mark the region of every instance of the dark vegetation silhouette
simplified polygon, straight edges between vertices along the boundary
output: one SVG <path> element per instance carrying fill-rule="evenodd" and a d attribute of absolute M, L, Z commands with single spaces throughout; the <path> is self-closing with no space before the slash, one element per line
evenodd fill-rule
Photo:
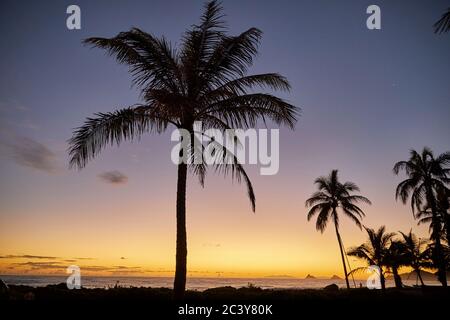
<path fill-rule="evenodd" d="M 424 239 L 420 239 L 411 231 L 407 234 L 400 232 L 401 237 L 400 244 L 401 242 L 400 254 L 404 257 L 401 259 L 405 262 L 405 266 L 411 267 L 420 281 L 421 285 L 423 286 L 425 285 L 421 274 L 422 269 L 432 267 L 430 250 L 427 247 L 428 240 Z"/>
<path fill-rule="evenodd" d="M 141 89 L 142 102 L 116 111 L 96 114 L 75 131 L 69 142 L 70 165 L 81 169 L 105 147 L 109 144 L 119 145 L 123 140 L 139 139 L 144 133 L 162 133 L 169 127 L 187 130 L 195 141 L 193 122 L 201 121 L 205 130 L 209 128 L 223 129 L 255 127 L 258 121 L 272 121 L 278 125 L 286 125 L 293 130 L 298 114 L 298 109 L 282 99 L 269 93 L 258 93 L 256 89 L 289 90 L 290 86 L 286 78 L 276 73 L 247 75 L 248 69 L 252 64 L 258 48 L 262 33 L 258 28 L 251 28 L 236 36 L 228 36 L 222 8 L 219 2 L 213 1 L 206 4 L 199 24 L 192 27 L 185 32 L 179 48 L 175 48 L 164 37 L 158 38 L 151 34 L 135 28 L 111 38 L 102 38 L 96 37 L 85 39 L 85 44 L 103 49 L 110 55 L 115 57 L 119 63 L 128 65 L 133 78 L 133 84 Z M 174 285 L 175 298 L 182 298 L 185 291 L 187 256 L 186 207 L 186 183 L 188 170 L 199 178 L 199 182 L 203 186 L 208 166 L 203 161 L 199 164 L 188 164 L 189 160 L 196 159 L 206 146 L 201 146 L 201 150 L 194 150 L 193 140 L 189 146 L 182 142 L 189 152 L 179 153 L 182 161 L 178 166 L 176 212 L 177 227 L 176 244 L 176 267 Z M 231 160 L 231 164 L 215 165 L 215 169 L 220 173 L 228 174 L 239 181 L 243 180 L 247 186 L 247 190 L 253 211 L 255 211 L 255 195 L 250 179 L 242 166 L 229 150 L 224 149 L 223 156 Z"/>
<path fill-rule="evenodd" d="M 437 228 L 443 228 L 440 233 L 445 234 L 445 240 L 449 245 L 450 241 L 450 190 L 447 188 L 437 190 L 436 197 L 436 203 L 438 214 L 440 219 L 438 221 L 441 225 Z M 433 232 L 433 221 L 434 221 L 432 212 L 430 206 L 427 204 L 421 211 L 417 212 L 416 217 L 420 224 L 429 224 L 430 232 Z"/>
<path fill-rule="evenodd" d="M 364 196 L 352 194 L 359 191 L 358 186 L 352 182 L 347 182 L 341 183 L 338 178 L 338 170 L 334 170 L 326 177 L 320 177 L 315 180 L 318 190 L 306 201 L 305 205 L 310 208 L 307 217 L 308 221 L 317 214 L 316 229 L 323 233 L 330 219 L 334 225 L 340 251 L 347 288 L 350 288 L 347 269 L 345 259 L 344 247 L 339 230 L 339 219 L 338 208 L 340 212 L 351 219 L 361 229 L 361 224 L 360 220 L 365 216 L 364 212 L 356 205 L 359 201 L 368 204 L 372 203 Z"/>
<path fill-rule="evenodd" d="M 434 25 L 433 24 L 435 34 L 439 34 L 446 33 L 450 31 L 450 8 L 447 9 L 447 10 L 441 17 L 438 21 L 436 21 Z"/>
<path fill-rule="evenodd" d="M 368 241 L 360 246 L 349 249 L 348 255 L 357 257 L 367 262 L 368 266 L 376 266 L 381 269 L 380 280 L 383 291 L 385 288 L 385 280 L 388 273 L 392 274 L 396 288 L 403 288 L 402 280 L 398 270 L 402 267 L 407 267 L 412 269 L 417 278 L 420 282 L 422 287 L 425 286 L 422 276 L 423 269 L 433 269 L 434 265 L 431 258 L 432 254 L 433 246 L 428 244 L 428 240 L 419 238 L 411 231 L 407 234 L 402 232 L 396 233 L 386 233 L 385 227 L 383 226 L 376 231 L 365 227 L 368 235 Z M 365 266 L 364 268 L 356 268 L 350 272 L 354 273 L 366 270 Z"/>
<path fill-rule="evenodd" d="M 403 242 L 396 240 L 390 242 L 390 244 L 388 249 L 386 253 L 385 262 L 386 262 L 387 272 L 392 274 L 394 279 L 394 283 L 396 288 L 402 288 L 403 286 L 402 280 L 399 271 L 400 268 L 408 265 L 408 261 L 407 261 L 405 253 L 403 249 Z"/>
<path fill-rule="evenodd" d="M 447 286 L 446 278 L 450 265 L 450 191 L 448 187 L 450 183 L 450 152 L 446 152 L 436 156 L 425 146 L 420 154 L 414 150 L 410 150 L 410 158 L 406 161 L 397 162 L 393 169 L 395 175 L 405 171 L 407 178 L 396 187 L 395 197 L 405 203 L 410 199 L 411 208 L 414 218 L 418 220 L 418 224 L 429 224 L 430 239 L 420 239 L 411 230 L 407 233 L 387 233 L 384 225 L 377 230 L 365 227 L 369 240 L 357 247 L 350 248 L 347 255 L 356 257 L 363 260 L 370 266 L 377 266 L 380 271 L 380 282 L 382 290 L 386 290 L 386 274 L 392 274 L 396 288 L 404 288 L 399 270 L 404 267 L 411 268 L 422 286 L 426 286 L 422 276 L 422 271 L 432 269 L 437 270 L 437 277 L 443 287 Z M 352 183 L 339 183 L 336 169 L 327 177 L 321 177 L 315 180 L 319 190 L 312 195 L 306 202 L 306 206 L 310 208 L 308 215 L 308 221 L 317 213 L 316 229 L 323 232 L 330 217 L 334 222 L 346 278 L 346 284 L 349 289 L 348 275 L 366 270 L 366 268 L 355 268 L 348 273 L 345 262 L 345 252 L 339 232 L 339 223 L 337 208 L 341 208 L 342 212 L 349 217 L 361 228 L 360 219 L 365 215 L 362 211 L 354 202 L 362 201 L 370 204 L 366 197 L 352 195 L 351 192 L 360 190 Z"/>
<path fill-rule="evenodd" d="M 425 147 L 420 154 L 414 150 L 410 150 L 410 158 L 406 161 L 401 161 L 396 163 L 393 169 L 394 173 L 398 174 L 403 171 L 406 173 L 407 179 L 403 181 L 397 186 L 396 193 L 396 199 L 400 199 L 405 204 L 410 199 L 412 212 L 415 218 L 419 218 L 420 221 L 426 221 L 430 222 L 431 234 L 430 238 L 433 242 L 433 249 L 432 256 L 433 262 L 438 270 L 438 278 L 444 287 L 447 287 L 446 272 L 446 263 L 442 243 L 445 222 L 448 218 L 448 212 L 444 212 L 439 203 L 438 197 L 439 193 L 448 194 L 447 186 L 450 181 L 449 177 L 450 171 L 450 152 L 446 152 L 436 157 L 430 149 Z M 423 213 L 428 210 L 428 214 Z"/>
<path fill-rule="evenodd" d="M 393 274 L 395 285 L 400 289 L 403 285 L 398 270 L 402 267 L 408 267 L 412 269 L 420 281 L 421 285 L 425 286 L 422 276 L 423 269 L 437 269 L 437 277 L 443 287 L 447 287 L 447 272 L 450 268 L 450 251 L 449 246 L 450 234 L 449 230 L 450 212 L 449 198 L 450 192 L 448 186 L 450 182 L 450 151 L 435 156 L 429 148 L 424 147 L 421 153 L 411 149 L 409 160 L 397 162 L 393 169 L 395 175 L 404 172 L 408 178 L 398 184 L 395 194 L 396 200 L 400 199 L 405 205 L 409 198 L 413 217 L 418 220 L 418 224 L 429 224 L 430 239 L 420 239 L 410 230 L 408 234 L 399 231 L 399 237 L 395 239 L 396 233 L 386 233 L 384 226 L 375 231 L 369 228 L 365 228 L 369 239 L 366 243 L 349 250 L 348 255 L 357 257 L 364 260 L 370 265 L 377 265 L 381 271 L 380 278 L 383 291 L 385 286 L 385 274 L 388 272 Z M 362 268 L 358 268 L 350 272 L 357 272 Z"/>
<path fill-rule="evenodd" d="M 385 267 L 393 266 L 389 264 L 389 259 L 392 259 L 392 255 L 390 255 L 390 248 L 392 241 L 391 241 L 395 234 L 386 232 L 385 226 L 381 226 L 376 232 L 374 229 L 364 227 L 368 236 L 368 241 L 358 247 L 352 248 L 348 251 L 348 255 L 356 257 L 366 261 L 369 266 L 377 266 L 379 269 L 379 275 L 382 289 L 384 292 L 386 288 L 385 283 L 385 274 L 386 272 Z M 353 272 L 361 269 L 359 268 L 352 271 Z"/>

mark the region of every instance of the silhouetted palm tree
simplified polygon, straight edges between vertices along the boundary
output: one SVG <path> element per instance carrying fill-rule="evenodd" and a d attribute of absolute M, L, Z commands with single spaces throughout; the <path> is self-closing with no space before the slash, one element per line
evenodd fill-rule
<path fill-rule="evenodd" d="M 441 189 L 444 189 L 449 181 L 450 170 L 447 166 L 450 162 L 450 152 L 444 153 L 435 158 L 433 153 L 429 148 L 425 147 L 420 155 L 416 150 L 411 150 L 409 160 L 397 162 L 392 170 L 397 174 L 401 171 L 404 170 L 408 178 L 400 183 L 397 187 L 396 192 L 396 199 L 400 198 L 404 204 L 411 195 L 411 206 L 413 214 L 417 211 L 422 211 L 424 207 L 429 206 L 432 217 L 432 225 L 433 231 L 430 238 L 433 238 L 435 251 L 433 255 L 435 263 L 438 267 L 438 277 L 443 286 L 447 286 L 445 264 L 441 250 L 442 219 L 441 219 L 437 205 L 436 193 Z"/>
<path fill-rule="evenodd" d="M 441 17 L 433 26 L 434 26 L 434 32 L 438 34 L 445 33 L 450 31 L 450 8 L 447 9 L 447 10 Z"/>
<path fill-rule="evenodd" d="M 443 230 L 442 229 L 442 221 L 440 218 L 439 220 L 435 219 L 434 218 L 430 208 L 428 206 L 423 209 L 422 210 L 415 213 L 415 217 L 418 221 L 418 225 L 427 224 L 429 225 L 429 228 L 430 238 L 433 239 L 436 237 L 436 231 L 438 231 L 438 234 L 442 235 Z M 438 225 L 436 228 L 434 225 L 436 221 Z"/>
<path fill-rule="evenodd" d="M 406 265 L 412 268 L 420 281 L 422 286 L 425 286 L 421 275 L 421 270 L 424 268 L 429 268 L 433 266 L 430 260 L 430 251 L 426 247 L 427 241 L 423 239 L 420 239 L 411 231 L 407 234 L 400 232 L 402 238 L 400 241 L 402 247 L 401 250 L 406 261 Z"/>
<path fill-rule="evenodd" d="M 394 281 L 396 288 L 402 288 L 403 286 L 401 277 L 399 274 L 399 268 L 404 267 L 402 266 L 408 265 L 408 260 L 407 260 L 402 242 L 396 240 L 392 240 L 386 253 L 385 262 L 388 269 L 393 275 Z"/>
<path fill-rule="evenodd" d="M 359 192 L 359 188 L 355 183 L 351 182 L 341 183 L 338 178 L 338 170 L 332 170 L 328 177 L 318 177 L 314 182 L 317 186 L 319 191 L 315 192 L 305 203 L 306 207 L 311 207 L 307 215 L 308 222 L 317 213 L 316 229 L 323 233 L 330 218 L 335 226 L 335 230 L 340 250 L 342 260 L 347 288 L 349 288 L 348 274 L 346 266 L 342 239 L 339 232 L 339 221 L 338 208 L 346 216 L 353 220 L 353 222 L 361 229 L 360 219 L 365 216 L 364 212 L 355 204 L 360 202 L 372 204 L 367 198 L 360 195 L 354 195 L 353 192 Z"/>
<path fill-rule="evenodd" d="M 276 73 L 246 75 L 257 52 L 262 32 L 255 28 L 251 28 L 237 36 L 226 35 L 227 29 L 222 19 L 223 15 L 219 2 L 213 1 L 206 4 L 200 23 L 187 31 L 182 39 L 180 48 L 175 48 L 164 38 L 158 38 L 137 28 L 121 33 L 112 38 L 88 38 L 84 43 L 104 49 L 120 63 L 128 65 L 133 78 L 133 83 L 141 89 L 142 103 L 109 113 L 97 113 L 94 118 L 88 118 L 82 127 L 77 129 L 69 142 L 70 164 L 81 169 L 108 144 L 119 144 L 124 140 L 138 139 L 146 132 L 163 133 L 171 124 L 174 128 L 187 130 L 194 141 L 194 122 L 201 121 L 204 129 L 212 128 L 221 129 L 255 127 L 259 119 L 273 121 L 277 124 L 294 127 L 297 115 L 296 107 L 273 95 L 266 93 L 257 93 L 256 88 L 268 88 L 274 90 L 289 90 L 290 86 L 286 78 Z M 178 166 L 176 212 L 177 225 L 176 248 L 176 267 L 174 285 L 175 298 L 182 298 L 185 290 L 187 255 L 186 222 L 186 192 L 187 170 L 198 176 L 203 186 L 207 168 L 206 162 L 193 163 L 206 146 L 202 145 L 199 150 L 192 141 L 187 147 L 189 152 L 180 153 L 181 162 Z M 225 164 L 216 164 L 215 169 L 234 176 L 239 182 L 242 178 L 246 184 L 253 211 L 255 210 L 255 197 L 252 185 L 245 171 L 231 151 L 224 149 L 224 156 L 228 158 Z M 209 143 L 218 144 L 217 140 Z M 233 163 L 226 163 L 230 158 Z"/>
<path fill-rule="evenodd" d="M 388 266 L 388 262 L 387 260 L 389 253 L 389 249 L 392 239 L 395 235 L 395 233 L 385 233 L 385 226 L 381 226 L 377 231 L 366 227 L 364 227 L 368 235 L 368 241 L 360 246 L 349 250 L 348 255 L 357 257 L 366 261 L 369 266 L 375 265 L 379 268 L 380 272 L 380 279 L 381 285 L 383 292 L 385 289 L 385 272 L 384 267 Z"/>
<path fill-rule="evenodd" d="M 449 211 L 450 207 L 449 197 L 450 193 L 450 190 L 446 188 L 437 190 L 436 199 L 436 206 L 438 214 L 437 213 L 438 219 L 434 219 L 433 216 L 430 205 L 427 203 L 424 205 L 422 210 L 416 213 L 416 219 L 419 219 L 418 224 L 429 224 L 429 230 L 432 238 L 437 237 L 435 236 L 440 235 L 441 239 L 447 241 L 448 245 L 450 242 L 450 215 Z M 434 227 L 434 223 L 437 223 L 437 228 Z"/>
<path fill-rule="evenodd" d="M 445 234 L 445 238 L 447 242 L 447 245 L 450 245 L 450 189 L 446 188 L 440 188 L 437 190 L 437 194 L 436 196 L 437 200 L 436 204 L 438 212 L 438 214 L 440 217 L 444 228 L 443 233 Z"/>

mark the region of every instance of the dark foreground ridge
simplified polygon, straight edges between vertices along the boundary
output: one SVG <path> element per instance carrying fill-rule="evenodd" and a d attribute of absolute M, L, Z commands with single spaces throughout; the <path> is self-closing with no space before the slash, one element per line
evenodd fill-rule
<path fill-rule="evenodd" d="M 110 315 L 119 316 L 146 315 L 148 319 L 294 319 L 308 318 L 313 315 L 322 316 L 327 315 L 344 316 L 350 319 L 360 317 L 362 313 L 381 318 L 404 317 L 410 315 L 431 315 L 438 312 L 434 307 L 450 301 L 450 291 L 441 287 L 409 288 L 400 289 L 388 288 L 385 293 L 378 290 L 370 290 L 365 288 L 353 289 L 339 289 L 332 286 L 326 289 L 263 289 L 256 287 L 246 287 L 237 289 L 232 287 L 222 287 L 199 291 L 187 291 L 184 301 L 177 302 L 172 299 L 173 291 L 167 288 L 138 288 L 82 289 L 69 290 L 64 283 L 44 287 L 10 286 L 8 296 L 3 296 L 1 302 L 16 314 L 29 313 L 33 315 L 42 314 L 47 317 L 58 318 L 63 313 L 69 316 L 75 316 L 80 319 L 93 317 L 95 315 Z"/>

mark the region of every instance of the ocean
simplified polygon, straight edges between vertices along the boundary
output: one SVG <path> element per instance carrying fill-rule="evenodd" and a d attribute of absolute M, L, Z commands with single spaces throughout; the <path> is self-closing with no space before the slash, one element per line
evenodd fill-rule
<path fill-rule="evenodd" d="M 333 283 L 341 287 L 345 287 L 345 280 L 317 279 L 279 278 L 227 278 L 218 277 L 214 278 L 187 278 L 187 289 L 201 291 L 210 288 L 228 286 L 239 288 L 251 285 L 257 286 L 266 289 L 285 289 L 289 288 L 306 289 L 313 289 L 322 288 Z M 111 276 L 105 277 L 81 276 L 81 283 L 82 287 L 91 288 L 110 288 L 116 285 L 123 287 L 153 287 L 157 288 L 162 287 L 173 288 L 173 277 L 115 277 Z M 18 275 L 0 275 L 0 277 L 7 285 L 25 285 L 35 287 L 53 284 L 66 283 L 67 276 Z M 351 287 L 366 286 L 366 280 L 355 280 L 355 285 L 350 278 Z M 404 279 L 403 284 L 410 286 L 416 285 L 416 279 Z M 424 281 L 428 285 L 439 285 L 438 281 Z M 386 286 L 390 287 L 394 286 L 393 280 L 387 280 Z"/>

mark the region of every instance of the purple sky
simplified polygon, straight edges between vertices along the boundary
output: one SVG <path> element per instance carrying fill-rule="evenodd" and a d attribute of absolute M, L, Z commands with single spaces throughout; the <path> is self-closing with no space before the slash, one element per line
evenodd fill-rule
<path fill-rule="evenodd" d="M 312 223 L 306 224 L 304 201 L 314 190 L 313 179 L 337 167 L 343 179 L 356 182 L 373 203 L 365 223 L 374 227 L 384 223 L 392 230 L 416 228 L 408 208 L 394 201 L 394 189 L 400 178 L 393 176 L 391 169 L 396 161 L 406 159 L 410 148 L 421 149 L 425 144 L 438 153 L 450 150 L 449 102 L 450 34 L 434 35 L 432 25 L 448 7 L 447 1 L 223 1 L 231 33 L 235 34 L 253 26 L 264 32 L 259 56 L 250 72 L 278 72 L 286 76 L 292 84 L 292 92 L 282 95 L 303 110 L 295 131 L 281 130 L 280 173 L 273 177 L 258 177 L 256 168 L 250 168 L 257 196 L 257 214 L 269 225 L 272 220 L 264 215 L 277 212 L 279 224 L 270 225 L 284 233 L 281 221 L 319 239 Z M 2 1 L 0 5 L 0 27 L 2 31 L 2 58 L 0 62 L 0 234 L 1 250 L 34 254 L 33 240 L 42 236 L 37 231 L 24 240 L 16 240 L 21 228 L 39 227 L 55 234 L 46 236 L 48 241 L 58 239 L 63 232 L 78 232 L 64 227 L 68 220 L 89 218 L 93 224 L 102 222 L 91 217 L 97 214 L 107 220 L 110 207 L 127 209 L 130 202 L 139 201 L 142 212 L 152 217 L 145 226 L 154 237 L 147 241 L 173 241 L 173 221 L 161 224 L 165 213 L 174 216 L 175 168 L 170 161 L 171 143 L 168 134 L 160 137 L 149 136 L 141 142 L 107 149 L 82 172 L 68 171 L 66 148 L 73 129 L 94 113 L 110 111 L 139 102 L 137 90 L 130 88 L 130 77 L 125 66 L 119 65 L 99 49 L 91 49 L 81 44 L 82 39 L 92 36 L 111 36 L 135 26 L 178 44 L 185 29 L 198 21 L 204 1 Z M 215 221 L 214 202 L 230 212 L 230 220 L 244 219 L 243 225 L 256 226 L 249 220 L 250 208 L 243 189 L 212 175 L 207 178 L 206 190 L 201 190 L 192 178 L 189 198 L 194 230 L 206 218 Z M 66 8 L 70 3 L 81 6 L 82 30 L 70 31 L 65 27 Z M 369 31 L 366 27 L 366 7 L 378 3 L 382 12 L 382 30 Z M 365 237 L 350 223 L 347 230 L 358 234 L 354 236 L 344 235 L 350 244 Z M 46 242 L 42 240 L 39 254 L 52 254 Z M 168 238 L 159 238 L 155 230 L 170 230 Z M 112 221 L 109 231 L 118 229 L 123 220 Z M 81 231 L 95 226 L 80 222 Z M 84 248 L 73 249 L 83 255 Z"/>

